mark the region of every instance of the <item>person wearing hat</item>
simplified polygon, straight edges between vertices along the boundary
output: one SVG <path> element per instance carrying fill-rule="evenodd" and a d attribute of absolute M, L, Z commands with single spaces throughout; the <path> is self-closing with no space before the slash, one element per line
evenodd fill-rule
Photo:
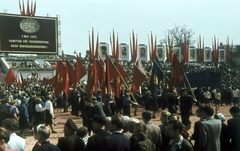
<path fill-rule="evenodd" d="M 2 123 L 2 127 L 6 129 L 6 131 L 10 134 L 10 138 L 8 142 L 8 144 L 7 142 L 9 148 L 18 150 L 19 151 L 24 151 L 25 149 L 26 144 L 24 139 L 16 134 L 15 132 L 18 130 L 18 122 L 13 118 L 9 118 L 5 119 Z"/>
<path fill-rule="evenodd" d="M 94 135 L 93 135 L 88 138 L 88 142 L 86 148 L 87 151 L 98 151 L 98 150 L 100 151 L 101 146 L 101 142 L 103 138 L 111 134 L 111 133 L 105 130 L 106 119 L 107 118 L 101 115 L 95 115 L 92 120 L 92 124 L 94 133 Z"/>
<path fill-rule="evenodd" d="M 84 101 L 85 107 L 83 108 L 81 116 L 83 120 L 83 126 L 86 126 L 88 129 L 88 133 L 90 137 L 92 131 L 93 131 L 92 123 L 92 119 L 95 114 L 94 107 L 91 102 L 91 100 L 87 97 L 85 97 Z"/>
<path fill-rule="evenodd" d="M 78 137 L 75 133 L 76 132 L 78 128 L 75 123 L 74 123 L 72 119 L 68 119 L 64 127 L 64 136 L 66 137 L 60 137 L 58 140 L 57 146 L 59 147 L 61 151 L 76 151 L 83 150 L 85 149 L 85 145 L 83 140 Z"/>
<path fill-rule="evenodd" d="M 228 151 L 230 146 L 230 136 L 228 126 L 224 123 L 225 121 L 225 117 L 222 113 L 218 113 L 214 115 L 214 118 L 217 119 L 221 120 L 222 124 L 221 134 L 220 139 L 221 151 Z"/>

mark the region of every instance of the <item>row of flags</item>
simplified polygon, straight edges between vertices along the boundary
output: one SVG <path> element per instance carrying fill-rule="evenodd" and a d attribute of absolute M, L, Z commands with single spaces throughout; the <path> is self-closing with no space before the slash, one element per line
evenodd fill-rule
<path fill-rule="evenodd" d="M 128 77 L 128 75 L 119 63 L 119 50 L 118 35 L 116 39 L 115 38 L 114 30 L 110 38 L 111 45 L 112 49 L 112 56 L 107 55 L 104 61 L 100 59 L 98 53 L 98 34 L 97 36 L 96 49 L 94 49 L 94 33 L 92 29 L 92 38 L 89 33 L 89 48 L 90 52 L 87 72 L 77 54 L 76 59 L 76 63 L 75 68 L 71 65 L 67 58 L 65 58 L 65 63 L 61 60 L 57 60 L 56 71 L 56 75 L 50 79 L 43 78 L 43 84 L 54 84 L 55 88 L 54 91 L 55 95 L 59 95 L 63 90 L 67 97 L 68 95 L 69 87 L 73 86 L 73 89 L 76 89 L 78 83 L 82 77 L 88 73 L 88 77 L 87 84 L 85 88 L 87 94 L 91 95 L 93 93 L 97 92 L 97 90 L 101 89 L 103 93 L 103 99 L 105 94 L 112 94 L 117 97 L 119 97 L 121 92 L 121 86 L 124 85 L 127 90 L 131 92 L 133 99 L 136 94 L 139 88 L 147 77 L 143 70 L 141 66 L 141 61 L 138 60 L 137 55 L 137 37 L 133 32 L 130 40 L 131 46 L 131 51 L 133 67 L 133 72 L 131 87 L 125 81 Z M 151 34 L 149 55 L 153 65 L 149 88 L 153 95 L 157 95 L 157 90 L 159 87 L 160 81 L 162 81 L 165 73 L 162 71 L 161 66 L 157 60 L 156 51 L 156 37 L 154 38 Z M 182 66 L 173 50 L 172 52 L 168 54 L 172 63 L 172 73 L 169 82 L 169 88 L 178 87 L 182 80 L 182 76 L 184 73 Z M 14 79 L 15 76 L 11 68 L 5 80 L 7 84 L 11 84 L 16 78 Z M 20 74 L 18 82 L 20 87 L 23 80 Z"/>
<path fill-rule="evenodd" d="M 24 80 L 21 72 L 20 71 L 17 75 L 17 79 L 12 69 L 9 69 L 9 71 L 4 80 L 5 80 L 6 84 L 11 85 L 16 79 L 17 81 L 17 85 L 19 88 L 23 88 L 22 87 L 24 83 Z"/>

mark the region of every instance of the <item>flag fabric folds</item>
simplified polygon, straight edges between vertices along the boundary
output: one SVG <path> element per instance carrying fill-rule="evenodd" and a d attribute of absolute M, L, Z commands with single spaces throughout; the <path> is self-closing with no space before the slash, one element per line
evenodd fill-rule
<path fill-rule="evenodd" d="M 161 69 L 160 71 L 160 64 L 155 61 L 153 63 L 151 78 L 150 81 L 149 89 L 151 92 L 153 96 L 157 96 L 157 90 L 159 86 L 161 80 L 163 80 L 163 73 Z"/>
<path fill-rule="evenodd" d="M 16 79 L 16 78 L 12 69 L 9 69 L 7 76 L 5 78 L 5 82 L 9 85 L 11 85 Z"/>
<path fill-rule="evenodd" d="M 19 88 L 22 88 L 23 84 L 23 80 L 22 75 L 19 71 L 17 78 L 17 84 Z"/>
<path fill-rule="evenodd" d="M 175 53 L 173 53 L 172 66 L 172 71 L 170 80 L 169 87 L 171 89 L 173 89 L 173 87 L 178 87 L 180 84 L 182 80 L 182 76 L 184 72 L 183 68 Z"/>
<path fill-rule="evenodd" d="M 46 85 L 49 84 L 55 84 L 56 80 L 56 75 L 52 77 L 53 78 L 48 79 L 44 77 L 42 82 L 44 82 L 42 83 Z"/>
<path fill-rule="evenodd" d="M 69 85 L 70 87 L 73 83 L 74 85 L 75 79 L 74 81 L 75 77 L 75 69 L 74 71 L 73 67 L 67 58 L 66 59 L 66 67 L 68 71 L 69 79 Z"/>
<path fill-rule="evenodd" d="M 83 65 L 81 60 L 80 59 L 78 55 L 77 55 L 76 59 L 75 72 L 75 79 L 73 88 L 75 89 L 76 88 L 76 84 L 78 83 L 81 78 L 87 74 L 86 70 Z"/>
<path fill-rule="evenodd" d="M 112 80 L 118 76 L 118 73 L 110 59 L 108 55 L 106 58 L 106 82 L 107 92 L 109 95 L 110 91 L 110 84 L 111 80 Z"/>
<path fill-rule="evenodd" d="M 140 70 L 135 64 L 133 68 L 133 69 L 132 88 L 132 94 L 135 96 L 137 92 L 137 91 L 146 78 L 146 75 L 140 71 Z"/>
<path fill-rule="evenodd" d="M 66 68 L 64 64 L 63 64 L 61 60 L 59 60 L 57 61 L 56 74 L 56 75 L 55 87 L 54 92 L 57 97 L 65 88 L 66 89 L 65 84 L 66 84 L 65 80 L 66 82 L 66 77 L 68 77 Z M 67 96 L 68 89 L 67 91 L 67 93 L 66 90 L 65 91 L 65 92 Z"/>

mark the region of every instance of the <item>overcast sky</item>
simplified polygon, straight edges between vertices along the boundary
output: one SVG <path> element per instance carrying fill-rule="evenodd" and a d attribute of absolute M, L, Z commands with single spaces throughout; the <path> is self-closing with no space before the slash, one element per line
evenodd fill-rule
<path fill-rule="evenodd" d="M 86 50 L 88 50 L 88 33 L 93 27 L 95 32 L 95 37 L 99 31 L 100 42 L 105 42 L 109 43 L 110 39 L 109 33 L 114 29 L 115 33 L 118 33 L 120 43 L 125 43 L 129 44 L 129 34 L 133 29 L 137 35 L 138 33 L 138 41 L 142 44 L 148 44 L 148 36 L 152 30 L 153 35 L 157 35 L 158 41 L 165 36 L 164 32 L 168 29 L 172 29 L 175 25 L 179 26 L 186 25 L 187 27 L 195 32 L 194 39 L 198 39 L 199 33 L 205 40 L 205 46 L 211 47 L 212 38 L 216 35 L 220 42 L 226 43 L 227 36 L 229 36 L 230 42 L 232 39 L 234 44 L 240 44 L 240 0 L 157 0 L 37 0 L 37 5 L 36 16 L 45 16 L 49 13 L 51 17 L 56 17 L 57 13 L 60 15 L 62 36 L 61 34 L 62 49 L 67 54 L 73 54 L 74 50 L 76 50 L 84 55 Z M 10 14 L 20 14 L 18 0 L 1 0 L 0 11 L 2 14 L 5 8 Z M 196 42 L 194 46 L 198 46 Z"/>

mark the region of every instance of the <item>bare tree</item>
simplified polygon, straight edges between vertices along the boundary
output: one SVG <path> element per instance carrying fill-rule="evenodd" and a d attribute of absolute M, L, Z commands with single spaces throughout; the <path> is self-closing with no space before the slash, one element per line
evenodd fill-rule
<path fill-rule="evenodd" d="M 174 25 L 176 26 L 172 29 L 168 29 L 166 33 L 166 31 L 164 31 L 165 35 L 165 38 L 161 40 L 161 43 L 163 43 L 167 44 L 168 42 L 168 34 L 170 38 L 170 41 L 173 41 L 173 44 L 176 46 L 182 46 L 182 45 L 184 41 L 184 35 L 186 35 L 186 38 L 189 45 L 195 45 L 193 44 L 197 41 L 193 39 L 193 35 L 195 34 L 192 29 L 187 29 L 187 26 L 186 25 L 180 26 Z"/>

